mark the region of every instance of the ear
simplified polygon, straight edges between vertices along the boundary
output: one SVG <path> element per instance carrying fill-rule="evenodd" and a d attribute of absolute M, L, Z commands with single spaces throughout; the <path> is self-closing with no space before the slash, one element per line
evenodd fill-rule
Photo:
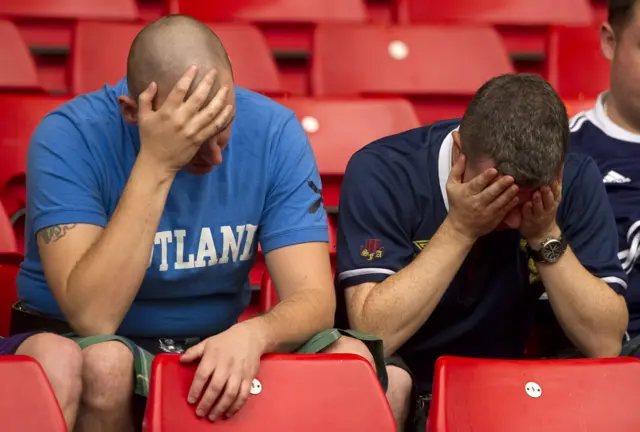
<path fill-rule="evenodd" d="M 614 58 L 616 47 L 617 42 L 615 33 L 609 23 L 605 22 L 600 27 L 600 34 L 601 48 L 602 54 L 604 58 L 611 62 Z"/>
<path fill-rule="evenodd" d="M 134 99 L 127 95 L 127 96 L 118 96 L 118 102 L 120 106 L 121 112 L 126 122 L 130 124 L 137 124 L 138 120 L 138 108 L 137 104 Z"/>
<path fill-rule="evenodd" d="M 459 156 L 462 154 L 461 141 L 459 131 L 453 131 L 452 134 L 453 141 L 452 156 L 452 160 L 454 161 L 458 160 Z"/>

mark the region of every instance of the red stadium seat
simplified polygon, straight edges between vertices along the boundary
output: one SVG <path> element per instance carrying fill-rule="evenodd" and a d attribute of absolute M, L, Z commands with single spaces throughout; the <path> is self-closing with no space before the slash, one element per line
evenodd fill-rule
<path fill-rule="evenodd" d="M 22 260 L 22 256 L 18 251 L 17 245 L 13 230 L 9 218 L 0 203 L 0 336 L 4 336 L 9 335 L 11 311 L 12 305 L 18 300 L 17 297 L 15 281 L 19 269 L 19 265 Z"/>
<path fill-rule="evenodd" d="M 267 312 L 280 302 L 279 301 L 278 295 L 272 280 L 268 272 L 264 272 L 262 281 L 261 285 L 260 300 L 260 312 L 262 313 Z"/>
<path fill-rule="evenodd" d="M 0 411 L 2 418 L 2 432 L 10 432 L 42 431 L 53 432 L 67 432 L 66 425 L 52 389 L 42 368 L 34 359 L 24 356 L 13 355 L 0 357 L 0 381 L 2 385 L 2 391 L 0 391 Z"/>
<path fill-rule="evenodd" d="M 32 134 L 41 119 L 49 112 L 68 100 L 64 97 L 54 97 L 43 95 L 0 94 L 0 153 L 2 157 L 0 164 L 0 201 L 11 218 L 17 220 L 25 207 L 25 177 L 27 148 Z M 16 231 L 19 244 L 23 244 L 24 230 Z"/>
<path fill-rule="evenodd" d="M 332 22 L 341 22 L 362 23 L 367 20 L 366 8 L 363 0 L 241 0 L 227 1 L 214 3 L 209 0 L 173 0 L 174 11 L 190 15 L 204 21 L 218 22 L 225 21 L 235 21 L 259 23 L 266 34 L 270 47 L 279 50 L 308 52 L 311 41 L 310 25 L 317 23 Z"/>
<path fill-rule="evenodd" d="M 127 56 L 133 39 L 142 28 L 144 24 L 128 23 L 98 22 L 78 22 L 76 29 L 72 52 L 72 72 L 71 91 L 77 94 L 93 91 L 102 87 L 105 83 L 114 84 L 126 75 Z M 258 30 L 250 25 L 238 24 L 217 24 L 211 27 L 219 36 L 226 48 L 233 65 L 236 84 L 260 92 L 272 94 L 281 94 L 281 88 L 277 68 L 264 38 Z"/>
<path fill-rule="evenodd" d="M 505 39 L 509 53 L 544 55 L 546 28 L 553 25 L 590 25 L 593 21 L 593 14 L 588 0 L 459 0 L 396 0 L 400 23 L 469 23 L 498 26 Z"/>
<path fill-rule="evenodd" d="M 439 26 L 396 26 L 384 27 L 364 26 L 328 25 L 318 27 L 315 33 L 312 74 L 313 88 L 315 96 L 358 95 L 401 95 L 412 98 L 421 122 L 430 122 L 444 118 L 461 116 L 470 98 L 483 83 L 494 76 L 513 71 L 508 55 L 497 33 L 492 28 Z"/>
<path fill-rule="evenodd" d="M 26 44 L 15 25 L 9 21 L 0 20 L 0 90 L 37 91 L 42 90 L 38 82 L 37 73 L 35 63 Z"/>
<path fill-rule="evenodd" d="M 277 100 L 294 111 L 308 134 L 318 165 L 323 184 L 324 205 L 330 213 L 337 209 L 341 182 L 348 161 L 352 154 L 368 143 L 383 137 L 416 127 L 420 124 L 410 103 L 401 99 L 364 100 L 360 99 L 317 99 L 293 98 Z M 345 119 L 348 119 L 348 127 L 345 126 Z"/>
<path fill-rule="evenodd" d="M 558 360 L 495 360 L 449 357 L 441 357 L 436 364 L 433 396 L 428 422 L 429 432 L 464 432 L 480 431 L 503 432 L 569 432 L 635 431 L 640 430 L 640 416 L 636 413 L 640 400 L 637 384 L 640 380 L 640 360 L 633 358 Z"/>
<path fill-rule="evenodd" d="M 566 100 L 564 101 L 568 114 L 570 118 L 581 112 L 593 109 L 595 106 L 597 99 L 588 99 Z"/>
<path fill-rule="evenodd" d="M 329 354 L 307 355 L 268 355 L 263 358 L 256 380 L 259 393 L 251 395 L 243 408 L 233 418 L 218 421 L 212 425 L 207 419 L 198 419 L 195 414 L 195 408 L 187 403 L 187 394 L 195 372 L 195 365 L 187 367 L 180 364 L 178 355 L 157 355 L 153 364 L 149 395 L 143 430 L 147 432 L 208 431 L 253 432 L 257 430 L 273 431 L 338 432 L 366 431 L 377 432 L 391 432 L 396 430 L 391 412 L 382 389 L 370 364 L 360 356 Z"/>
<path fill-rule="evenodd" d="M 602 56 L 598 26 L 588 27 L 557 27 L 552 29 L 549 36 L 549 45 L 547 51 L 547 78 L 554 87 L 561 97 L 574 99 L 587 98 L 593 98 L 609 87 L 610 71 L 610 65 Z"/>
<path fill-rule="evenodd" d="M 1 0 L 0 5 L 0 16 L 4 15 L 12 18 L 59 19 L 67 20 L 80 19 L 102 19 L 125 20 L 134 20 L 138 18 L 138 9 L 134 0 L 13 0 Z"/>

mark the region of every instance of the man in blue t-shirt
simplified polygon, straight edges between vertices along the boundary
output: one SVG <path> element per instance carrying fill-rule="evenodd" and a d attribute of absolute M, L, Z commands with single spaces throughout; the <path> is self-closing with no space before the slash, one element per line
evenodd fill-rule
<path fill-rule="evenodd" d="M 617 258 L 618 242 L 615 223 L 596 164 L 585 155 L 567 154 L 569 127 L 565 106 L 548 83 L 538 76 L 522 74 L 500 76 L 487 82 L 474 96 L 461 122 L 456 120 L 437 123 L 378 140 L 356 153 L 347 166 L 341 195 L 337 255 L 338 318 L 354 328 L 381 337 L 388 360 L 388 397 L 397 422 L 424 427 L 424 410 L 413 409 L 425 400 L 411 397 L 413 380 L 415 395 L 429 395 L 436 359 L 443 355 L 497 358 L 522 357 L 536 304 L 543 291 L 534 282 L 538 276 L 543 283 L 553 310 L 568 337 L 585 356 L 618 356 L 628 319 L 625 301 L 626 276 Z"/>
<path fill-rule="evenodd" d="M 133 392 L 146 395 L 150 360 L 155 352 L 183 352 L 182 362 L 200 361 L 187 398 L 199 415 L 214 420 L 235 414 L 247 399 L 263 353 L 292 351 L 302 346 L 306 352 L 353 352 L 374 361 L 365 344 L 331 329 L 335 305 L 327 243 L 327 222 L 320 195 L 320 180 L 309 141 L 293 113 L 267 98 L 233 85 L 232 69 L 222 44 L 206 25 L 186 16 L 167 16 L 146 26 L 135 39 L 129 52 L 127 78 L 115 85 L 77 98 L 48 115 L 34 133 L 29 150 L 27 173 L 27 252 L 17 283 L 22 306 L 18 319 L 22 324 L 75 332 L 83 352 L 83 395 L 77 423 L 78 430 L 132 430 L 131 409 Z M 281 302 L 266 314 L 238 323 L 238 318 L 250 301 L 249 273 L 260 243 Z M 302 345 L 316 333 L 312 344 Z"/>

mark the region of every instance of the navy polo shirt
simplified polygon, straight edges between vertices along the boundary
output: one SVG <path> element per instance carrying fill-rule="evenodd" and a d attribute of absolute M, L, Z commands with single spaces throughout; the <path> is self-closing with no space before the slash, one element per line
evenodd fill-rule
<path fill-rule="evenodd" d="M 440 122 L 381 139 L 363 148 L 352 157 L 346 170 L 341 193 L 337 247 L 336 287 L 339 301 L 337 323 L 347 324 L 343 290 L 366 282 L 381 282 L 407 266 L 428 243 L 446 217 L 448 210 L 446 184 L 451 168 L 453 138 L 452 133 L 459 125 L 459 120 Z M 479 239 L 475 244 L 429 319 L 397 352 L 413 371 L 420 390 L 425 392 L 432 381 L 434 363 L 439 356 L 446 355 L 493 358 L 518 358 L 522 356 L 533 317 L 535 303 L 542 293 L 541 285 L 536 283 L 536 272 L 517 230 L 494 231 Z M 563 181 L 563 199 L 558 212 L 558 222 L 573 251 L 588 270 L 605 281 L 616 292 L 623 293 L 626 287 L 626 276 L 617 257 L 618 241 L 616 225 L 597 166 L 587 155 L 569 154 L 566 158 Z"/>

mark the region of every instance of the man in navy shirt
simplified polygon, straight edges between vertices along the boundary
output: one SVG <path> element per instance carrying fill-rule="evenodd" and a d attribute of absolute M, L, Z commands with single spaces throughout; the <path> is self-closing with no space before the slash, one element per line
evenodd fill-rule
<path fill-rule="evenodd" d="M 573 149 L 589 154 L 596 162 L 617 222 L 620 251 L 618 255 L 628 276 L 628 287 L 626 295 L 629 311 L 629 333 L 632 337 L 640 335 L 640 86 L 640 63 L 637 46 L 640 39 L 640 2 L 633 0 L 610 0 L 608 23 L 602 24 L 601 39 L 604 56 L 611 62 L 611 80 L 610 89 L 600 95 L 593 109 L 577 114 L 571 121 L 571 141 Z"/>
<path fill-rule="evenodd" d="M 488 82 L 476 93 L 461 121 L 444 121 L 378 140 L 357 152 L 348 163 L 341 194 L 337 259 L 337 288 L 341 306 L 337 317 L 348 318 L 351 327 L 381 337 L 388 360 L 389 387 L 387 395 L 398 424 L 413 421 L 410 372 L 419 394 L 429 393 L 435 359 L 443 355 L 517 359 L 523 355 L 535 304 L 542 292 L 533 281 L 529 263 L 542 280 L 555 313 L 569 339 L 588 357 L 618 356 L 628 317 L 623 295 L 627 278 L 617 258 L 618 245 L 615 223 L 596 164 L 587 156 L 568 154 L 569 128 L 565 107 L 551 86 L 540 77 L 525 74 L 500 76 Z"/>
<path fill-rule="evenodd" d="M 263 353 L 296 351 L 354 352 L 371 360 L 371 354 L 361 341 L 344 337 L 332 327 L 335 301 L 327 243 L 328 235 L 326 216 L 319 194 L 320 181 L 311 146 L 294 113 L 267 98 L 233 85 L 231 65 L 221 42 L 206 25 L 186 16 L 167 16 L 147 26 L 135 39 L 129 53 L 127 78 L 113 86 L 74 99 L 46 117 L 34 133 L 29 150 L 27 173 L 27 251 L 18 280 L 22 320 L 45 327 L 75 332 L 82 349 L 82 403 L 76 427 L 84 431 L 132 431 L 131 410 L 133 391 L 146 396 L 151 358 L 156 352 L 180 352 L 184 363 L 200 361 L 187 398 L 199 416 L 214 420 L 235 414 L 246 401 Z M 259 241 L 281 302 L 267 314 L 236 323 L 251 297 L 248 275 L 255 259 Z"/>

